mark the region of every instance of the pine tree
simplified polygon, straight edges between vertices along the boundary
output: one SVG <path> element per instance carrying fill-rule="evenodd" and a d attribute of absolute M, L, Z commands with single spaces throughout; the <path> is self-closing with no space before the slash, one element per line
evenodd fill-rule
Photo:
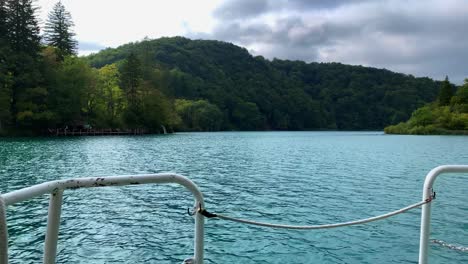
<path fill-rule="evenodd" d="M 12 118 L 10 113 L 11 107 L 11 77 L 8 71 L 9 59 L 8 54 L 11 52 L 8 50 L 7 37 L 8 32 L 7 21 L 7 16 L 8 14 L 6 6 L 6 0 L 0 0 L 0 136 L 5 128 L 10 122 Z"/>
<path fill-rule="evenodd" d="M 142 78 L 142 69 L 140 61 L 135 54 L 131 53 L 128 57 L 123 64 L 121 72 L 121 85 L 127 95 L 127 99 L 130 107 L 136 107 L 138 104 L 138 91 L 140 87 Z"/>
<path fill-rule="evenodd" d="M 12 90 L 12 78 L 11 73 L 8 72 L 5 61 L 6 60 L 4 55 L 6 47 L 0 46 L 0 136 L 7 125 L 8 126 L 12 120 L 11 112 Z"/>
<path fill-rule="evenodd" d="M 44 34 L 44 38 L 47 44 L 55 47 L 59 49 L 61 53 L 61 56 L 76 54 L 77 42 L 74 38 L 75 34 L 71 29 L 74 25 L 72 20 L 71 15 L 65 8 L 61 1 L 60 1 L 55 4 L 52 11 L 49 14 L 45 26 Z"/>
<path fill-rule="evenodd" d="M 125 93 L 128 105 L 124 113 L 124 119 L 127 126 L 132 129 L 142 127 L 143 125 L 143 114 L 144 116 L 142 105 L 142 67 L 141 62 L 138 58 L 134 53 L 130 53 L 130 54 L 124 62 L 121 68 L 121 72 L 120 79 L 121 86 Z"/>
<path fill-rule="evenodd" d="M 37 8 L 33 6 L 33 0 L 6 0 L 6 9 L 8 14 L 7 16 L 6 23 L 8 31 L 7 36 L 10 46 L 15 53 L 25 53 L 35 58 L 38 56 L 40 49 L 40 29 L 35 14 Z"/>
<path fill-rule="evenodd" d="M 5 39 L 8 33 L 7 20 L 7 14 L 8 16 L 6 5 L 6 0 L 0 0 L 0 45 L 3 45 L 6 41 L 6 39 Z"/>
<path fill-rule="evenodd" d="M 6 5 L 7 17 L 6 21 L 7 27 L 7 40 L 10 51 L 8 58 L 9 65 L 7 70 L 11 87 L 10 113 L 16 128 L 27 126 L 31 128 L 36 125 L 41 118 L 46 108 L 44 104 L 47 94 L 47 90 L 40 85 L 43 78 L 40 69 L 40 54 L 41 48 L 38 21 L 36 17 L 37 8 L 33 4 L 35 0 L 6 0 Z"/>
<path fill-rule="evenodd" d="M 448 79 L 448 76 L 446 76 L 446 77 L 442 84 L 439 94 L 439 105 L 441 106 L 445 106 L 450 104 L 450 101 L 453 95 L 452 87 Z"/>

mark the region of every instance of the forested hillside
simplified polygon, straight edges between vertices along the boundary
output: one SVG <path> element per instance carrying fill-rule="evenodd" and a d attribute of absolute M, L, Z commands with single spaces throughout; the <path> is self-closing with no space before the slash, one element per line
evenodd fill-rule
<path fill-rule="evenodd" d="M 468 79 L 465 79 L 464 85 L 460 86 L 454 93 L 454 88 L 449 82 L 447 77 L 441 87 L 437 100 L 422 107 L 414 111 L 408 121 L 391 126 L 385 127 L 385 133 L 390 134 L 414 134 L 421 135 L 444 134 L 459 134 L 468 135 Z"/>
<path fill-rule="evenodd" d="M 320 129 L 361 130 L 381 129 L 408 119 L 413 110 L 435 99 L 440 83 L 427 78 L 418 78 L 381 69 L 332 63 L 307 63 L 299 61 L 267 60 L 260 56 L 254 57 L 246 49 L 221 41 L 193 40 L 181 37 L 164 38 L 127 44 L 114 49 L 110 48 L 88 57 L 76 57 L 76 42 L 73 31 L 71 17 L 61 2 L 57 3 L 51 11 L 41 34 L 32 0 L 0 0 L 0 134 L 50 134 L 60 130 L 100 129 L 154 132 L 159 132 L 165 128 L 176 131 L 261 130 L 316 130 Z"/>
<path fill-rule="evenodd" d="M 98 68 L 113 63 L 118 64 L 133 53 L 143 62 L 144 70 L 143 79 L 147 80 L 169 97 L 193 100 L 203 99 L 215 105 L 222 114 L 222 122 L 213 127 L 224 129 L 254 130 L 259 129 L 292 130 L 315 129 L 333 129 L 352 130 L 381 129 L 387 125 L 397 123 L 407 119 L 413 110 L 436 98 L 439 84 L 428 78 L 417 78 L 380 69 L 331 63 L 306 63 L 299 61 L 267 60 L 260 56 L 253 57 L 244 49 L 231 44 L 217 41 L 191 40 L 180 37 L 144 41 L 125 45 L 115 49 L 107 49 L 87 58 L 91 65 Z"/>

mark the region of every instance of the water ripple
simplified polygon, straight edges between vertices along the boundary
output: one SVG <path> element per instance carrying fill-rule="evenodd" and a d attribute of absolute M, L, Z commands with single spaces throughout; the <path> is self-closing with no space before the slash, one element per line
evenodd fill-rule
<path fill-rule="evenodd" d="M 468 163 L 468 137 L 456 137 L 384 136 L 380 133 L 340 132 L 269 132 L 233 133 L 183 133 L 164 136 L 31 139 L 1 139 L 0 144 L 0 191 L 7 192 L 41 182 L 63 178 L 165 172 L 176 172 L 187 176 L 196 182 L 205 194 L 207 206 L 210 211 L 275 223 L 308 224 L 320 224 L 353 220 L 388 212 L 420 200 L 423 178 L 429 170 L 440 164 Z M 146 185 L 115 188 L 100 188 L 99 192 L 88 190 L 66 191 L 64 199 L 57 263 L 179 263 L 193 253 L 193 219 L 187 216 L 186 211 L 193 203 L 189 193 L 174 185 L 155 186 Z M 206 226 L 206 263 L 416 263 L 418 252 L 420 211 L 416 210 L 387 220 L 354 227 L 304 232 L 266 229 L 209 219 Z M 431 263 L 468 263 L 468 254 L 443 245 L 467 245 L 468 229 L 466 190 L 466 176 L 440 177 L 437 183 L 438 199 L 434 201 L 432 235 L 447 242 L 431 244 Z M 41 262 L 48 203 L 46 196 L 7 208 L 12 263 L 36 263 Z"/>

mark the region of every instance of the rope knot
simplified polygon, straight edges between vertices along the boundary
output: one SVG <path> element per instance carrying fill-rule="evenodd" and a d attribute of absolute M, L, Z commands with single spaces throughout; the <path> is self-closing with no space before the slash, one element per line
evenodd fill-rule
<path fill-rule="evenodd" d="M 219 216 L 217 214 L 208 212 L 206 209 L 202 209 L 200 208 L 198 212 L 202 215 L 208 218 L 215 218 Z"/>
<path fill-rule="evenodd" d="M 436 192 L 432 191 L 432 193 L 430 197 L 425 200 L 426 203 L 429 203 L 436 199 Z"/>

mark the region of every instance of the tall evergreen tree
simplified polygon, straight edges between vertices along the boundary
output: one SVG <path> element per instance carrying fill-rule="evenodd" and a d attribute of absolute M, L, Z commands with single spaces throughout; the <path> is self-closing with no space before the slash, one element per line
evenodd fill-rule
<path fill-rule="evenodd" d="M 3 54 L 3 49 L 0 45 L 0 136 L 7 125 L 11 124 L 12 119 L 11 112 L 12 89 L 11 91 L 12 77 L 10 73 L 9 73 L 4 65 L 5 60 Z"/>
<path fill-rule="evenodd" d="M 141 127 L 143 122 L 142 119 L 142 115 L 143 111 L 139 94 L 141 89 L 142 76 L 142 72 L 141 63 L 134 53 L 130 53 L 130 54 L 124 62 L 121 68 L 120 73 L 120 84 L 125 94 L 128 104 L 125 110 L 124 115 L 124 119 L 128 127 L 133 129 Z"/>
<path fill-rule="evenodd" d="M 47 89 L 40 87 L 42 78 L 40 70 L 40 30 L 36 16 L 37 8 L 33 5 L 35 0 L 6 0 L 7 17 L 6 21 L 8 33 L 7 38 L 10 50 L 8 70 L 11 81 L 11 103 L 10 112 L 17 128 L 22 127 L 35 128 L 43 119 L 46 108 L 44 103 L 47 95 Z"/>
<path fill-rule="evenodd" d="M 5 127 L 11 120 L 11 115 L 10 111 L 11 105 L 11 78 L 10 74 L 8 70 L 9 60 L 9 53 L 7 41 L 8 28 L 7 23 L 7 16 L 8 14 L 6 6 L 6 0 L 0 0 L 0 133 L 1 135 Z"/>
<path fill-rule="evenodd" d="M 5 39 L 8 33 L 7 20 L 7 14 L 8 16 L 6 5 L 6 0 L 0 0 L 0 45 L 2 45 L 2 41 L 3 42 L 7 40 Z"/>
<path fill-rule="evenodd" d="M 140 61 L 134 53 L 131 53 L 128 57 L 123 64 L 121 72 L 121 85 L 125 92 L 127 97 L 128 102 L 130 107 L 134 107 L 138 105 L 138 91 L 141 84 L 142 78 L 142 67 Z"/>
<path fill-rule="evenodd" d="M 439 94 L 439 104 L 440 106 L 444 106 L 449 105 L 451 99 L 453 95 L 452 87 L 448 79 L 448 77 L 447 75 L 445 79 L 442 83 L 442 85 Z"/>
<path fill-rule="evenodd" d="M 45 26 L 44 34 L 44 38 L 47 44 L 58 48 L 63 56 L 68 55 L 76 54 L 77 42 L 74 38 L 75 34 L 71 29 L 74 25 L 70 13 L 66 10 L 64 5 L 60 1 L 55 4 L 52 11 L 49 14 Z"/>
<path fill-rule="evenodd" d="M 40 29 L 35 14 L 37 8 L 33 6 L 33 0 L 6 0 L 6 7 L 8 15 L 7 16 L 6 23 L 8 30 L 7 38 L 14 53 L 18 53 L 22 52 L 33 57 L 37 57 L 40 49 Z"/>

